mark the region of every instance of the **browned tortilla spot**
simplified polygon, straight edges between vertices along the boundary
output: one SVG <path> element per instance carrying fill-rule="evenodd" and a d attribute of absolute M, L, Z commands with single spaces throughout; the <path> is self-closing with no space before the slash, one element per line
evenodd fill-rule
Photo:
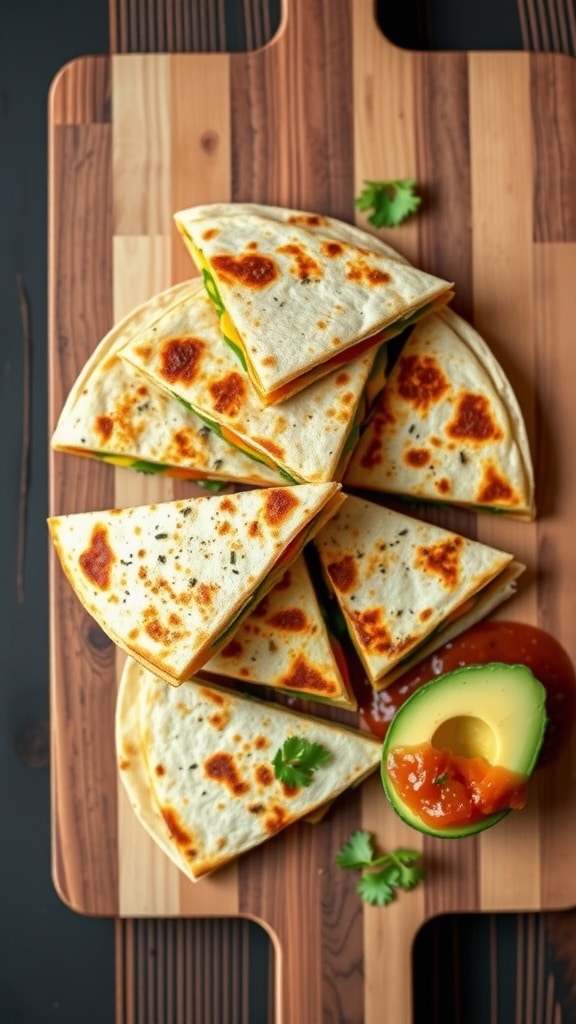
<path fill-rule="evenodd" d="M 181 339 L 172 339 L 164 344 L 160 353 L 160 361 L 159 374 L 163 379 L 172 384 L 178 382 L 189 383 L 193 381 L 197 374 L 200 362 L 204 353 L 204 344 L 200 339 L 192 338 L 183 338 Z"/>
<path fill-rule="evenodd" d="M 246 382 L 240 373 L 232 372 L 221 379 L 210 384 L 210 391 L 212 398 L 213 408 L 220 413 L 226 413 L 231 416 L 237 415 L 243 407 L 246 397 Z"/>
<path fill-rule="evenodd" d="M 356 562 L 351 555 L 345 555 L 342 559 L 327 565 L 327 572 L 336 590 L 343 594 L 351 591 L 356 587 L 358 579 Z"/>
<path fill-rule="evenodd" d="M 225 785 L 230 791 L 233 796 L 240 796 L 248 791 L 248 785 L 241 777 L 237 769 L 235 761 L 232 755 L 225 751 L 213 754 L 204 761 L 204 769 L 205 773 L 211 780 Z"/>
<path fill-rule="evenodd" d="M 214 255 L 210 262 L 221 279 L 231 284 L 238 283 L 247 287 L 256 289 L 267 287 L 280 275 L 275 261 L 270 257 L 251 252 L 239 256 L 231 254 Z"/>
<path fill-rule="evenodd" d="M 448 424 L 446 429 L 449 436 L 460 440 L 464 439 L 478 443 L 500 440 L 503 436 L 502 431 L 493 417 L 488 399 L 484 395 L 467 392 L 459 396 L 453 420 Z"/>
<path fill-rule="evenodd" d="M 108 533 L 106 527 L 100 524 L 94 526 L 91 536 L 89 547 L 79 555 L 79 564 L 86 577 L 102 590 L 109 589 L 111 580 L 111 571 L 116 558 L 108 542 Z"/>
<path fill-rule="evenodd" d="M 398 394 L 422 413 L 427 411 L 429 407 L 440 400 L 449 387 L 448 381 L 436 360 L 430 356 L 408 355 L 400 358 L 399 362 L 398 383 Z"/>
<path fill-rule="evenodd" d="M 440 541 L 433 545 L 421 546 L 417 549 L 414 562 L 415 568 L 436 575 L 447 588 L 454 589 L 459 582 L 460 570 L 460 555 L 463 544 L 463 538 L 456 536 Z"/>

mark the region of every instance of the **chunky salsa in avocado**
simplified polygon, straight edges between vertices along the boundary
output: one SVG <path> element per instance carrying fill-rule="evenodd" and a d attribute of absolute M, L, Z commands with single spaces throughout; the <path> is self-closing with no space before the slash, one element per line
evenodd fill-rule
<path fill-rule="evenodd" d="M 468 757 L 460 756 L 447 749 L 438 750 L 428 742 L 416 747 L 399 747 L 389 752 L 387 760 L 387 769 L 395 787 L 404 802 L 418 818 L 437 828 L 470 824 L 480 821 L 486 816 L 508 810 L 522 808 L 526 802 L 525 790 L 527 777 L 498 765 L 492 765 L 482 757 Z"/>

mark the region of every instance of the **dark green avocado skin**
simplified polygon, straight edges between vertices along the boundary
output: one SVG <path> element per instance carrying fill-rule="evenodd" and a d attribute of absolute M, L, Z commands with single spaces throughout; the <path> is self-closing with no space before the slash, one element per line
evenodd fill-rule
<path fill-rule="evenodd" d="M 386 797 L 398 816 L 409 826 L 427 835 L 444 839 L 466 838 L 492 827 L 510 814 L 509 809 L 487 816 L 481 820 L 461 827 L 435 828 L 417 817 L 400 798 L 395 790 L 386 767 L 389 752 L 399 745 L 409 745 L 410 721 L 417 711 L 420 721 L 428 706 L 435 727 L 438 721 L 433 716 L 438 708 L 438 701 L 443 701 L 446 712 L 445 718 L 450 718 L 450 696 L 453 692 L 456 705 L 462 701 L 463 688 L 471 685 L 477 692 L 477 700 L 471 702 L 467 713 L 482 718 L 482 706 L 490 707 L 494 685 L 506 690 L 508 699 L 518 709 L 514 727 L 525 736 L 528 721 L 530 742 L 525 745 L 517 765 L 507 765 L 529 778 L 536 765 L 544 738 L 547 720 L 546 711 L 546 690 L 526 666 L 495 663 L 466 666 L 445 674 L 425 684 L 412 694 L 397 712 L 388 730 L 383 744 L 380 775 Z M 459 707 L 453 715 L 463 713 Z"/>

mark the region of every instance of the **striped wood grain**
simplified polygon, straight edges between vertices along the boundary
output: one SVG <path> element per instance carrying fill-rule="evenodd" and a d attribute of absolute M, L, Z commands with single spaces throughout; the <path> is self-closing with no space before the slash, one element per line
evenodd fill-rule
<path fill-rule="evenodd" d="M 457 281 L 457 302 L 486 332 L 522 400 L 534 449 L 543 516 L 536 524 L 519 526 L 452 514 L 450 523 L 465 523 L 468 534 L 521 548 L 531 568 L 527 585 L 507 611 L 549 628 L 572 653 L 573 564 L 570 513 L 575 500 L 569 475 L 561 472 L 574 424 L 570 387 L 575 359 L 568 342 L 574 323 L 570 283 L 574 278 L 574 73 L 572 65 L 542 56 L 411 54 L 393 49 L 374 29 L 370 2 L 334 3 L 328 24 L 320 3 L 293 2 L 283 32 L 270 48 L 249 55 L 134 55 L 76 62 L 62 73 L 51 95 L 51 424 L 82 362 L 106 328 L 134 302 L 191 272 L 171 225 L 171 212 L 181 205 L 218 198 L 252 199 L 306 206 L 349 218 L 361 179 L 413 173 L 431 186 L 422 215 L 388 238 L 415 260 Z M 250 914 L 266 922 L 275 934 L 278 1020 L 376 1020 L 385 1001 L 394 1021 L 410 1019 L 409 949 L 421 921 L 448 910 L 560 908 L 573 902 L 573 799 L 565 784 L 576 768 L 571 750 L 540 774 L 529 810 L 482 837 L 448 845 L 418 838 L 393 817 L 374 780 L 363 788 L 361 801 L 351 793 L 319 827 L 297 826 L 215 878 L 193 887 L 161 858 L 117 795 L 111 729 L 116 672 L 114 651 L 81 613 L 52 563 L 52 690 L 54 706 L 54 871 L 60 894 L 79 910 L 138 917 Z M 350 879 L 334 867 L 334 852 L 358 824 L 373 829 L 383 845 L 422 845 L 430 868 L 427 884 L 383 912 L 361 906 Z M 56 511 L 173 496 L 182 487 L 52 455 L 51 508 Z M 69 201 L 74 196 L 75 218 L 61 216 Z"/>

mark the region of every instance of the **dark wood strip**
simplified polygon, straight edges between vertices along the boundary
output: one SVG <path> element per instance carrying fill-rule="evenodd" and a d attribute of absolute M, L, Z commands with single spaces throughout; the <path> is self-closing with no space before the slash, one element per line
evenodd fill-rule
<path fill-rule="evenodd" d="M 248 51 L 259 49 L 271 39 L 280 21 L 280 0 L 244 0 L 240 3 L 226 0 L 134 0 L 109 0 L 109 33 L 111 53 L 198 52 L 223 52 L 229 49 Z"/>
<path fill-rule="evenodd" d="M 256 926 L 244 919 L 118 919 L 116 927 L 116 1024 L 207 1024 L 249 1024 L 257 1012 L 261 1020 L 261 992 L 251 991 L 251 974 L 254 965 L 250 961 L 251 932 Z M 261 990 L 265 990 L 266 963 L 259 963 L 257 970 L 263 981 Z"/>
<path fill-rule="evenodd" d="M 116 790 L 114 744 L 115 648 L 78 602 L 50 550 L 50 609 L 58 609 L 59 623 L 51 622 L 51 691 L 53 827 L 53 873 L 59 893 L 68 904 L 91 914 L 115 913 L 118 887 Z M 60 120 L 51 137 L 49 188 L 50 235 L 53 248 L 49 276 L 49 431 L 54 426 L 65 397 L 95 345 L 112 324 L 112 273 L 111 250 L 112 216 L 111 126 L 103 121 L 109 106 L 109 80 L 104 59 L 88 59 L 82 66 L 77 89 L 69 89 L 65 71 L 60 81 L 66 101 L 53 104 Z M 50 454 L 50 513 L 55 514 L 94 507 L 96 501 L 113 504 L 114 486 L 109 467 L 80 460 L 71 480 L 64 464 L 69 456 Z M 93 112 L 99 115 L 102 123 L 86 124 Z M 83 667 L 81 675 L 75 670 L 80 661 Z"/>
<path fill-rule="evenodd" d="M 526 50 L 537 52 L 552 52 L 576 55 L 576 12 L 573 0 L 517 0 L 523 47 Z"/>
<path fill-rule="evenodd" d="M 336 853 L 353 832 L 361 826 L 360 813 L 353 794 L 346 794 L 338 800 L 337 812 L 315 825 L 300 823 L 291 826 L 277 842 L 273 841 L 251 852 L 249 865 L 246 859 L 239 863 L 240 912 L 247 910 L 265 920 L 278 939 L 282 954 L 281 981 L 283 985 L 281 1000 L 285 1020 L 346 1021 L 350 1024 L 364 1024 L 364 1002 L 362 962 L 363 937 L 362 905 L 355 888 L 357 880 L 353 872 L 345 873 L 335 863 Z M 299 991 L 292 982 L 296 976 L 299 980 Z"/>
<path fill-rule="evenodd" d="M 50 94 L 50 117 L 51 125 L 85 125 L 108 124 L 111 120 L 111 86 L 110 63 L 107 57 L 85 57 L 62 69 L 54 81 Z"/>
<path fill-rule="evenodd" d="M 469 125 L 468 56 L 464 53 L 444 54 L 440 61 L 434 53 L 421 53 L 417 63 L 417 109 L 418 141 L 417 160 L 419 181 L 434 182 L 434 188 L 424 196 L 424 205 L 419 217 L 419 253 L 420 265 L 449 280 L 458 282 L 453 307 L 465 318 L 471 319 L 473 310 L 471 195 Z M 433 214 L 439 208 L 450 210 L 450 216 L 441 220 Z"/>
<path fill-rule="evenodd" d="M 354 210 L 352 201 L 354 184 L 352 108 L 352 66 L 350 45 L 351 13 L 349 0 L 336 0 L 330 6 L 330 15 L 321 0 L 309 0 L 304 14 L 300 5 L 294 3 L 285 31 L 276 46 L 248 55 L 233 55 L 231 59 L 231 93 L 233 172 L 233 199 L 246 202 L 256 196 L 262 201 L 322 211 L 334 216 L 353 220 Z M 299 84 L 304 80 L 307 84 L 306 107 L 304 112 Z M 253 128 L 249 134 L 245 129 L 247 119 Z"/>
<path fill-rule="evenodd" d="M 573 129 L 574 103 L 572 98 L 576 92 L 576 62 L 569 60 L 558 60 L 545 53 L 531 56 L 532 71 L 531 88 L 533 118 L 535 177 L 534 204 L 534 233 L 536 242 L 573 242 L 576 238 L 576 139 Z"/>

